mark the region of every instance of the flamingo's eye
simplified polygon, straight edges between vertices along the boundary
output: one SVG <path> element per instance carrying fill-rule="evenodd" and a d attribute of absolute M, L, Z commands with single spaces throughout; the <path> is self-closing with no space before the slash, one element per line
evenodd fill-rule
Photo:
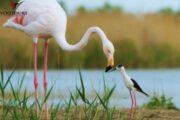
<path fill-rule="evenodd" d="M 108 48 L 107 51 L 108 53 L 112 53 L 111 52 Z"/>

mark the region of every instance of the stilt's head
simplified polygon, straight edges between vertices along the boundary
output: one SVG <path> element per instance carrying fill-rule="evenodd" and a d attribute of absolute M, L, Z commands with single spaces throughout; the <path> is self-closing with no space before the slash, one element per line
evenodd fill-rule
<path fill-rule="evenodd" d="M 120 70 L 123 66 L 124 65 L 120 64 L 116 66 L 116 70 Z"/>
<path fill-rule="evenodd" d="M 107 67 L 106 72 L 111 72 L 117 70 L 122 70 L 120 69 L 124 67 L 122 66 L 124 65 L 120 64 L 118 65 L 113 68 L 114 67 L 108 68 Z"/>

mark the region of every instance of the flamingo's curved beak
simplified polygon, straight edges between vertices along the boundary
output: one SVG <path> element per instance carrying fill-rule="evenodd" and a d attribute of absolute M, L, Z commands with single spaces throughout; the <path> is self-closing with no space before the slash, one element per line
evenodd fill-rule
<path fill-rule="evenodd" d="M 114 64 L 114 59 L 112 58 L 110 59 L 108 59 L 108 63 L 106 68 L 105 71 L 106 72 L 107 72 L 113 68 Z"/>

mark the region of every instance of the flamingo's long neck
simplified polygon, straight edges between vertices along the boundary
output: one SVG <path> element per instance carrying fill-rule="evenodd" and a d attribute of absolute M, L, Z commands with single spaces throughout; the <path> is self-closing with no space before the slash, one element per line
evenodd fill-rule
<path fill-rule="evenodd" d="M 85 46 L 86 46 L 89 40 L 90 36 L 92 33 L 97 33 L 100 37 L 103 45 L 104 44 L 108 42 L 108 40 L 104 32 L 98 27 L 90 27 L 85 33 L 81 39 L 77 44 L 72 45 L 68 43 L 65 37 L 65 35 L 63 35 L 57 34 L 59 35 L 54 35 L 54 36 L 58 43 L 61 47 L 63 50 L 70 51 L 77 51 L 81 49 Z"/>

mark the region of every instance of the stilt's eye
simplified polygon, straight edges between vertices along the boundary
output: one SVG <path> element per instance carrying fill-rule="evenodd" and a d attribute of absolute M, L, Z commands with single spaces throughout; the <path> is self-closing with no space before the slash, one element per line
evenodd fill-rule
<path fill-rule="evenodd" d="M 118 64 L 118 68 L 122 67 L 121 63 L 119 66 Z"/>

